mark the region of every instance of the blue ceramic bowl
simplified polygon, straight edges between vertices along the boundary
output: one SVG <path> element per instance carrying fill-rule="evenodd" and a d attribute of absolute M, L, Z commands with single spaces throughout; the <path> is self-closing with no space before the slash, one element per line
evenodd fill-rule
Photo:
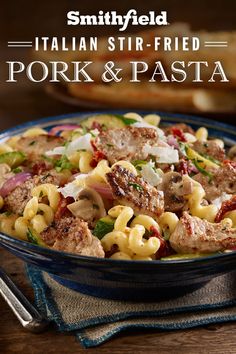
<path fill-rule="evenodd" d="M 208 257 L 175 261 L 154 261 L 150 262 L 103 259 L 75 255 L 40 247 L 11 237 L 0 233 L 0 245 L 21 259 L 49 273 L 55 280 L 68 287 L 93 296 L 127 300 L 158 300 L 162 298 L 179 296 L 200 287 L 216 276 L 236 269 L 236 252 L 215 255 Z M 201 118 L 179 115 L 159 113 L 162 118 L 162 123 L 169 124 L 184 122 L 196 129 L 201 126 L 205 126 L 209 131 L 210 135 L 224 139 L 226 143 L 230 145 L 236 142 L 236 134 L 235 127 Z M 26 129 L 35 125 L 48 129 L 58 124 L 74 123 L 91 114 L 89 112 L 71 115 L 49 118 L 27 123 L 5 131 L 0 136 L 0 141 L 13 135 L 22 133 Z M 115 113 L 124 113 L 120 111 Z"/>

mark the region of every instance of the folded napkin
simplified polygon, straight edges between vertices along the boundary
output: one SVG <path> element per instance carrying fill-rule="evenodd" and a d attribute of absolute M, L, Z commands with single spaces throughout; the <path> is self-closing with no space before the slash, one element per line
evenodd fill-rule
<path fill-rule="evenodd" d="M 76 292 L 61 285 L 51 278 L 48 274 L 41 271 L 32 266 L 27 266 L 27 272 L 35 293 L 35 301 L 38 308 L 41 312 L 51 320 L 55 322 L 60 331 L 74 331 L 79 341 L 85 348 L 97 346 L 120 332 L 130 329 L 152 329 L 171 330 L 184 329 L 209 324 L 236 320 L 236 272 L 232 272 L 215 278 L 200 289 L 180 297 L 166 301 L 152 302 L 125 302 L 114 300 L 101 299 Z"/>

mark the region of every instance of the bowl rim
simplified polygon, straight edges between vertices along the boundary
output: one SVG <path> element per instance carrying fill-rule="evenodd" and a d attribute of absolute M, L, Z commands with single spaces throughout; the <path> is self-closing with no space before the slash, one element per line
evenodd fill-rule
<path fill-rule="evenodd" d="M 18 249 L 25 249 L 34 253 L 35 254 L 40 254 L 54 257 L 83 262 L 102 263 L 113 265 L 121 264 L 123 266 L 146 266 L 151 264 L 159 266 L 162 265 L 173 267 L 173 264 L 179 265 L 184 264 L 192 265 L 204 262 L 235 257 L 236 251 L 232 251 L 227 253 L 222 253 L 210 255 L 209 256 L 175 260 L 154 260 L 150 262 L 143 260 L 136 260 L 131 262 L 130 260 L 119 260 L 107 258 L 101 258 L 90 256 L 81 256 L 76 254 L 60 251 L 37 245 L 21 240 L 0 232 L 0 245 L 6 245 L 17 246 Z M 90 115 L 109 114 L 123 114 L 129 112 L 134 112 L 142 115 L 149 114 L 158 114 L 163 119 L 176 119 L 176 122 L 180 122 L 181 118 L 183 123 L 192 123 L 193 125 L 195 120 L 198 126 L 201 122 L 206 127 L 221 130 L 221 131 L 235 135 L 235 141 L 236 139 L 236 131 L 234 134 L 235 126 L 227 123 L 223 123 L 215 120 L 193 115 L 189 115 L 178 113 L 168 113 L 160 111 L 148 110 L 120 109 L 122 110 L 107 110 L 74 112 L 74 113 L 65 114 L 54 116 L 50 116 L 26 122 L 4 130 L 0 132 L 0 140 L 17 131 L 26 129 L 36 125 L 40 125 L 47 123 L 70 119 L 71 118 L 85 118 Z"/>
<path fill-rule="evenodd" d="M 196 115 L 192 115 L 177 113 L 166 112 L 153 110 L 145 110 L 123 109 L 116 110 L 114 109 L 106 110 L 99 110 L 85 111 L 63 114 L 60 115 L 43 117 L 35 120 L 25 122 L 6 129 L 0 131 L 0 139 L 3 139 L 5 135 L 9 133 L 11 134 L 18 130 L 41 124 L 52 122 L 52 123 L 59 120 L 66 120 L 70 118 L 85 117 L 91 115 L 108 114 L 124 114 L 128 112 L 134 112 L 142 115 L 151 114 L 155 114 L 159 115 L 163 119 L 176 119 L 176 122 L 179 122 L 179 119 L 183 119 L 185 124 L 186 123 L 194 124 L 194 119 L 199 123 L 201 123 L 210 128 L 215 129 L 219 128 L 223 131 L 227 133 L 234 134 L 235 126 L 229 123 L 224 123 L 220 121 L 213 119 L 203 117 Z M 236 131 L 235 136 L 236 138 Z"/>

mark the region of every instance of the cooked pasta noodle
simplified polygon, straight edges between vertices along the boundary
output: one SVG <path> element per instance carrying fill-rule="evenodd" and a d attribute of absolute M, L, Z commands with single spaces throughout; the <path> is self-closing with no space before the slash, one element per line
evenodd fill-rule
<path fill-rule="evenodd" d="M 138 114 L 134 112 L 131 112 L 124 114 L 124 117 L 137 120 L 137 121 L 142 122 L 143 120 L 143 118 Z"/>
<path fill-rule="evenodd" d="M 133 227 L 138 224 L 144 226 L 146 230 L 150 231 L 151 226 L 152 227 L 154 227 L 159 231 L 157 232 L 161 232 L 160 227 L 156 221 L 151 217 L 147 215 L 140 214 L 133 219 L 131 223 L 131 227 Z"/>
<path fill-rule="evenodd" d="M 224 219 L 222 220 L 229 219 L 232 221 L 232 227 L 236 228 L 236 210 L 232 210 L 234 211 L 229 212 L 224 215 Z"/>
<path fill-rule="evenodd" d="M 107 234 L 102 238 L 101 242 L 105 251 L 110 251 L 113 245 L 117 245 L 120 251 L 131 256 L 132 256 L 132 252 L 129 248 L 128 241 L 128 237 L 124 232 L 118 231 L 114 231 Z"/>
<path fill-rule="evenodd" d="M 17 235 L 15 228 L 15 221 L 17 217 L 18 216 L 14 215 L 5 216 L 3 213 L 0 218 L 0 228 L 1 232 L 5 233 L 6 234 L 11 236 L 16 237 Z"/>
<path fill-rule="evenodd" d="M 56 186 L 52 184 L 47 183 L 34 187 L 31 192 L 31 193 L 33 197 L 37 197 L 38 199 L 42 197 L 47 197 L 49 202 L 50 207 L 54 210 L 52 211 L 56 211 L 57 208 L 59 203 L 60 197 L 59 193 Z"/>
<path fill-rule="evenodd" d="M 122 260 L 132 260 L 132 259 L 127 253 L 121 252 L 117 252 L 115 253 L 110 257 L 111 259 Z"/>
<path fill-rule="evenodd" d="M 117 205 L 108 211 L 108 213 L 111 217 L 116 218 L 116 220 L 114 224 L 114 230 L 118 230 L 124 232 L 126 231 L 127 225 L 127 224 L 130 220 L 133 217 L 134 213 L 132 208 L 120 205 Z"/>
<path fill-rule="evenodd" d="M 46 135 L 47 133 L 47 131 L 41 128 L 40 128 L 34 127 L 36 128 L 31 128 L 25 131 L 22 136 L 25 137 L 34 137 L 40 135 Z"/>
<path fill-rule="evenodd" d="M 30 220 L 37 214 L 38 208 L 38 199 L 37 197 L 32 197 L 26 205 L 23 214 L 24 219 L 29 220 Z"/>
<path fill-rule="evenodd" d="M 197 140 L 202 142 L 207 141 L 208 137 L 208 131 L 205 127 L 201 127 L 196 131 L 195 135 L 197 139 Z"/>
<path fill-rule="evenodd" d="M 170 234 L 173 232 L 174 232 L 175 229 L 179 220 L 179 219 L 175 213 L 169 212 L 164 212 L 160 217 L 158 221 L 159 225 L 161 228 L 163 230 L 167 228 L 168 229 Z"/>
<path fill-rule="evenodd" d="M 0 196 L 0 210 L 3 208 L 4 204 L 4 198 L 3 200 L 2 196 Z"/>
<path fill-rule="evenodd" d="M 92 153 L 88 151 L 83 151 L 85 152 L 80 152 L 79 167 L 80 172 L 83 173 L 87 173 L 91 171 L 93 169 L 90 164 L 92 160 L 93 156 L 93 154 Z"/>
<path fill-rule="evenodd" d="M 193 184 L 193 192 L 185 197 L 188 201 L 188 204 L 190 212 L 193 216 L 196 216 L 202 219 L 206 219 L 210 222 L 214 222 L 218 209 L 215 205 L 209 205 L 203 206 L 202 203 L 205 196 L 205 192 L 201 184 L 194 180 L 189 177 L 186 176 L 187 179 L 191 179 Z"/>
<path fill-rule="evenodd" d="M 0 144 L 0 154 L 6 153 L 7 152 L 11 152 L 13 151 L 12 147 L 8 144 L 7 143 L 4 143 Z"/>
<path fill-rule="evenodd" d="M 119 165 L 125 168 L 136 176 L 137 175 L 137 171 L 135 167 L 129 162 L 124 160 L 121 160 L 115 163 L 111 166 L 111 171 L 115 166 Z"/>
<path fill-rule="evenodd" d="M 160 122 L 160 118 L 161 119 L 159 115 L 153 114 L 149 114 L 145 116 L 144 116 L 143 120 L 149 124 L 153 125 L 154 126 L 158 126 Z"/>
<path fill-rule="evenodd" d="M 23 240 L 27 240 L 28 239 L 27 236 L 29 225 L 29 220 L 28 220 L 23 217 L 18 217 L 15 222 L 14 226 L 15 230 L 17 236 Z"/>
<path fill-rule="evenodd" d="M 93 170 L 91 173 L 91 177 L 92 177 L 99 181 L 100 182 L 107 182 L 106 177 L 106 173 L 109 173 L 111 169 L 110 168 L 107 160 L 101 160 Z"/>
<path fill-rule="evenodd" d="M 150 237 L 148 240 L 144 240 L 143 237 L 145 233 L 145 229 L 144 226 L 140 225 L 135 225 L 131 230 L 129 236 L 129 248 L 136 254 L 140 256 L 150 256 L 156 253 L 160 246 L 160 242 L 158 238 L 154 237 Z"/>

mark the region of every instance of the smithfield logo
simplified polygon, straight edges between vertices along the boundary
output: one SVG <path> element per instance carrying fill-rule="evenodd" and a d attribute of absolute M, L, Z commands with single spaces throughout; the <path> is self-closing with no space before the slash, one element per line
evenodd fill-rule
<path fill-rule="evenodd" d="M 97 15 L 84 15 L 77 11 L 69 11 L 67 14 L 67 25 L 72 25 L 91 26 L 89 25 L 98 26 L 110 25 L 115 26 L 120 26 L 119 31 L 125 31 L 129 25 L 136 26 L 142 26 L 153 25 L 164 26 L 169 24 L 167 20 L 167 11 L 161 11 L 160 14 L 156 14 L 155 11 L 149 11 L 148 15 L 138 15 L 136 9 L 131 9 L 124 15 L 120 15 L 115 11 L 111 11 L 105 12 L 100 10 Z"/>

